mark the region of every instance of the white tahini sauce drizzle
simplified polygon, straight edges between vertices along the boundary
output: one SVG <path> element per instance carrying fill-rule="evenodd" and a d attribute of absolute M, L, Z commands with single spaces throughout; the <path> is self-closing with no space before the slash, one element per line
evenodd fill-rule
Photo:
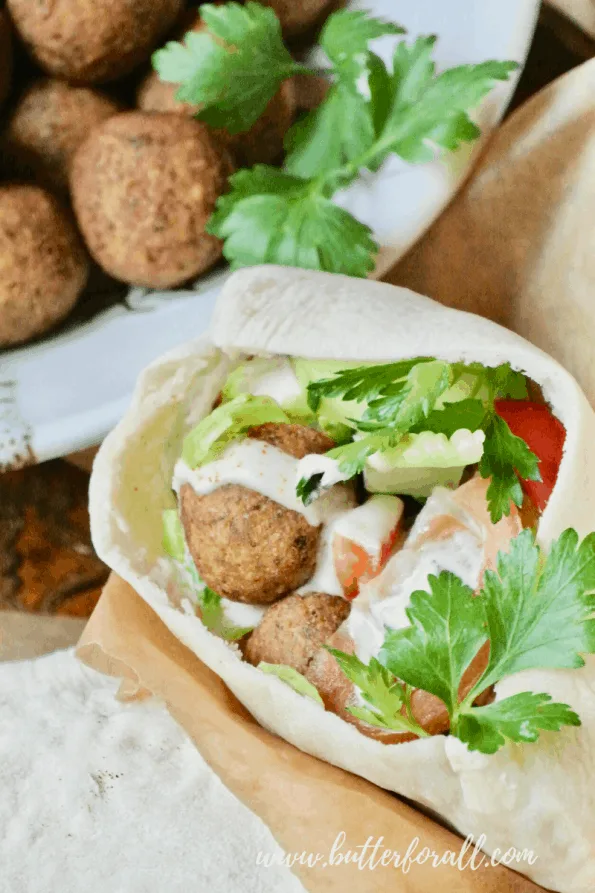
<path fill-rule="evenodd" d="M 403 549 L 392 558 L 379 576 L 364 586 L 353 606 L 344 628 L 354 641 L 356 655 L 366 663 L 380 652 L 385 636 L 385 627 L 399 629 L 410 625 L 405 613 L 412 591 L 428 588 L 428 575 L 450 570 L 474 590 L 478 586 L 484 558 L 484 532 L 480 525 L 452 499 L 451 491 L 437 487 L 417 518 Z M 447 515 L 455 518 L 464 527 L 453 530 L 447 537 L 422 539 L 431 520 L 441 515 Z"/>
<path fill-rule="evenodd" d="M 219 459 L 193 470 L 181 459 L 176 463 L 172 486 L 178 495 L 183 484 L 188 483 L 198 495 L 205 495 L 222 486 L 231 484 L 240 485 L 257 492 L 287 508 L 302 514 L 313 527 L 327 523 L 340 512 L 354 505 L 355 499 L 350 488 L 338 487 L 328 491 L 312 502 L 309 506 L 305 506 L 296 494 L 298 460 L 274 446 L 254 439 L 247 438 L 230 445 Z"/>
<path fill-rule="evenodd" d="M 222 596 L 221 603 L 227 621 L 234 626 L 244 628 L 255 627 L 259 624 L 267 609 L 267 605 L 256 605 L 237 602 L 226 598 Z"/>
<path fill-rule="evenodd" d="M 250 393 L 255 396 L 268 396 L 275 400 L 282 407 L 298 400 L 302 395 L 302 389 L 291 364 L 287 358 L 280 358 L 273 368 L 261 375 L 250 388 Z"/>

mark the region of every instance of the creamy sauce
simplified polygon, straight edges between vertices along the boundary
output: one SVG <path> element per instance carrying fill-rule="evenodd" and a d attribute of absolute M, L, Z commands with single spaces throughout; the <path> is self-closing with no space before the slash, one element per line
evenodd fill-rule
<path fill-rule="evenodd" d="M 343 589 L 336 572 L 333 551 L 333 544 L 336 536 L 340 536 L 360 546 L 372 557 L 378 559 L 383 546 L 387 541 L 402 515 L 404 506 L 400 498 L 389 496 L 376 496 L 369 499 L 362 505 L 351 508 L 336 515 L 324 528 L 320 541 L 315 574 L 305 585 L 298 590 L 299 595 L 314 591 L 324 592 L 330 595 L 343 595 Z"/>
<path fill-rule="evenodd" d="M 296 495 L 296 486 L 299 479 L 298 470 L 299 461 L 276 447 L 257 440 L 247 438 L 229 446 L 219 459 L 193 470 L 181 459 L 176 463 L 172 486 L 178 495 L 183 484 L 189 484 L 198 495 L 205 495 L 225 485 L 233 484 L 242 486 L 257 492 L 285 507 L 303 515 L 310 525 L 315 526 L 328 522 L 340 512 L 353 505 L 354 497 L 351 488 L 335 488 L 322 495 L 306 507 Z"/>
<path fill-rule="evenodd" d="M 418 516 L 403 549 L 392 558 L 379 576 L 363 587 L 360 595 L 353 604 L 351 613 L 345 624 L 345 629 L 354 641 L 356 655 L 366 663 L 380 652 L 385 636 L 385 627 L 400 629 L 410 625 L 405 612 L 409 605 L 411 593 L 419 589 L 428 590 L 428 576 L 449 570 L 473 589 L 478 587 L 484 563 L 484 533 L 473 517 L 457 504 L 448 490 L 437 488 Z M 444 516 L 449 516 L 448 523 L 440 524 Z"/>

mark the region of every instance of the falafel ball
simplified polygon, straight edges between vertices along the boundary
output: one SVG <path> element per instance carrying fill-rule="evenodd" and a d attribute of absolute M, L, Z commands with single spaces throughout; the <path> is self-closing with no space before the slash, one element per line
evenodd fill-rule
<path fill-rule="evenodd" d="M 350 613 L 350 604 L 340 596 L 331 596 L 324 593 L 314 592 L 303 595 L 289 595 L 268 608 L 261 622 L 249 637 L 244 652 L 245 660 L 256 666 L 262 661 L 275 664 L 285 664 L 305 675 L 315 654 L 331 637 Z"/>
<path fill-rule="evenodd" d="M 87 280 L 89 265 L 86 253 L 75 229 L 66 213 L 52 195 L 34 185 L 0 185 L 0 347 L 21 343 L 43 333 L 67 315 L 76 302 Z"/>
<path fill-rule="evenodd" d="M 49 188 L 64 192 L 68 190 L 70 163 L 76 151 L 96 125 L 120 112 L 120 107 L 114 100 L 95 89 L 73 86 L 56 79 L 47 78 L 35 82 L 23 93 L 10 117 L 4 137 L 4 147 L 11 169 L 21 175 L 33 174 L 36 180 Z"/>
<path fill-rule="evenodd" d="M 239 485 L 224 485 L 205 495 L 198 495 L 187 483 L 180 490 L 181 518 L 190 553 L 202 578 L 215 592 L 232 600 L 252 604 L 269 604 L 301 586 L 311 578 L 315 569 L 321 528 L 312 526 L 301 513 L 289 509 L 261 494 Z M 302 458 L 309 453 L 322 453 L 333 447 L 333 442 L 324 434 L 303 426 L 272 423 L 252 428 L 249 436 L 270 443 L 296 458 Z"/>
<path fill-rule="evenodd" d="M 7 6 L 13 21 L 30 54 L 45 71 L 63 79 L 78 83 L 99 83 L 114 80 L 129 72 L 138 64 L 146 60 L 179 16 L 184 6 L 184 0 L 105 0 L 99 5 L 93 0 L 54 0 L 50 3 L 27 0 L 7 0 Z"/>
<path fill-rule="evenodd" d="M 261 116 L 248 131 L 232 135 L 224 129 L 213 129 L 217 139 L 231 151 L 239 167 L 250 167 L 259 163 L 270 164 L 276 161 L 282 155 L 284 138 L 293 121 L 295 110 L 294 86 L 291 80 L 286 80 L 269 103 Z M 164 82 L 160 80 L 158 73 L 154 71 L 149 74 L 141 84 L 137 97 L 138 108 L 148 112 L 168 112 L 193 116 L 198 112 L 197 107 L 175 100 L 178 85 Z"/>
<path fill-rule="evenodd" d="M 12 41 L 10 20 L 5 10 L 0 9 L 0 107 L 10 92 L 12 77 Z"/>
<path fill-rule="evenodd" d="M 332 7 L 332 0 L 260 0 L 264 6 L 272 7 L 279 19 L 284 36 L 290 38 L 299 36 L 320 23 L 326 12 L 330 12 Z"/>
<path fill-rule="evenodd" d="M 132 284 L 157 288 L 177 286 L 202 273 L 221 257 L 221 241 L 205 232 L 205 225 L 226 185 L 232 166 L 228 153 L 221 149 L 203 123 L 180 116 L 130 112 L 113 117 L 99 125 L 78 150 L 71 165 L 71 193 L 77 220 L 91 254 L 105 271 L 116 278 Z"/>

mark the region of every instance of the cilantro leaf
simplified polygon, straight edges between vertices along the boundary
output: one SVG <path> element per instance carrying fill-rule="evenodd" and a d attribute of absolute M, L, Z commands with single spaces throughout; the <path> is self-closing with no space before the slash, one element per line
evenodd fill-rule
<path fill-rule="evenodd" d="M 475 108 L 498 81 L 505 81 L 518 66 L 515 62 L 488 61 L 483 63 L 459 66 L 436 75 L 432 54 L 436 40 L 434 36 L 418 37 L 410 46 L 403 42 L 398 44 L 393 57 L 392 94 L 391 104 L 384 128 L 366 162 L 370 169 L 376 170 L 389 154 L 395 153 L 409 162 L 425 162 L 433 159 L 439 149 L 453 151 L 463 143 L 475 140 L 479 134 L 479 129 L 469 117 L 469 110 Z"/>
<path fill-rule="evenodd" d="M 377 659 L 372 658 L 369 665 L 364 664 L 356 655 L 351 655 L 330 647 L 324 646 L 335 658 L 345 676 L 358 688 L 364 700 L 370 705 L 371 709 L 358 706 L 351 706 L 346 708 L 352 715 L 378 727 L 399 732 L 411 732 L 421 737 L 426 737 L 428 733 L 409 715 L 403 715 L 402 710 L 407 708 L 406 690 Z"/>
<path fill-rule="evenodd" d="M 308 386 L 308 403 L 311 409 L 316 412 L 319 408 L 322 399 L 339 397 L 345 401 L 369 402 L 383 393 L 385 388 L 406 377 L 417 364 L 429 362 L 429 358 L 415 358 L 394 363 L 362 366 L 338 371 L 330 378 L 322 379 L 312 382 Z"/>
<path fill-rule="evenodd" d="M 322 473 L 312 475 L 310 478 L 300 478 L 296 487 L 296 494 L 298 498 L 302 500 L 303 504 L 307 506 L 312 502 L 320 486 L 323 475 Z"/>
<path fill-rule="evenodd" d="M 463 400 L 444 404 L 442 408 L 433 410 L 427 417 L 410 429 L 411 433 L 419 433 L 423 431 L 428 431 L 444 434 L 450 438 L 456 431 L 464 428 L 474 432 L 482 427 L 486 414 L 486 409 L 483 401 L 475 398 L 469 398 Z"/>
<path fill-rule="evenodd" d="M 320 45 L 332 63 L 337 76 L 344 81 L 355 83 L 365 69 L 367 60 L 366 56 L 369 51 L 369 42 L 382 36 L 404 34 L 405 30 L 399 25 L 374 17 L 362 10 L 355 11 L 341 10 L 329 17 L 320 35 Z"/>
<path fill-rule="evenodd" d="M 438 360 L 433 360 L 415 364 L 403 382 L 397 382 L 383 389 L 382 395 L 370 400 L 367 408 L 358 426 L 362 430 L 374 430 L 378 427 L 388 426 L 403 434 L 408 432 L 412 426 L 420 423 L 433 409 L 437 401 L 449 388 L 453 379 L 451 364 Z"/>
<path fill-rule="evenodd" d="M 231 191 L 218 200 L 216 210 L 210 219 L 207 231 L 225 241 L 224 254 L 234 268 L 262 263 L 274 263 L 311 269 L 320 269 L 363 277 L 374 267 L 373 257 L 378 249 L 369 229 L 312 187 L 307 180 L 292 176 L 272 167 L 259 165 L 250 170 L 241 170 L 230 178 Z"/>
<path fill-rule="evenodd" d="M 577 532 L 568 528 L 553 544 L 545 562 L 531 530 L 524 530 L 511 543 L 510 552 L 498 554 L 497 571 L 486 571 L 481 598 L 477 599 L 484 610 L 490 644 L 489 662 L 484 674 L 466 700 L 470 704 L 479 693 L 507 676 L 532 668 L 573 669 L 585 665 L 580 652 L 595 653 L 595 620 L 589 618 L 595 607 L 595 534 L 591 534 L 579 544 Z"/>
<path fill-rule="evenodd" d="M 537 457 L 522 439 L 514 435 L 505 421 L 493 412 L 485 430 L 484 452 L 479 464 L 479 471 L 482 477 L 491 479 L 487 494 L 492 523 L 496 523 L 504 515 L 509 516 L 511 503 L 521 507 L 523 500 L 523 493 L 518 477 L 527 480 L 541 480 Z"/>
<path fill-rule="evenodd" d="M 366 461 L 372 454 L 381 450 L 392 444 L 390 430 L 370 435 L 346 444 L 335 447 L 329 451 L 325 455 L 337 461 L 341 472 L 351 478 L 363 471 Z"/>
<path fill-rule="evenodd" d="M 460 715 L 457 727 L 457 737 L 467 744 L 470 750 L 489 754 L 493 754 L 508 741 L 528 743 L 538 741 L 540 730 L 558 731 L 564 726 L 581 726 L 581 721 L 577 714 L 566 704 L 553 702 L 550 695 L 523 692 L 482 707 L 475 707 Z"/>
<path fill-rule="evenodd" d="M 370 105 L 361 94 L 339 83 L 331 86 L 323 103 L 296 122 L 288 132 L 285 139 L 285 147 L 288 153 L 285 166 L 289 173 L 306 178 L 320 177 L 326 175 L 332 175 L 351 159 L 365 153 L 372 145 L 375 139 L 374 124 Z M 334 182 L 330 188 L 334 192 Z"/>
<path fill-rule="evenodd" d="M 207 586 L 203 590 L 198 593 L 198 605 L 202 622 L 207 629 L 216 635 L 228 641 L 237 641 L 252 631 L 253 627 L 242 628 L 231 625 L 226 619 L 220 596 Z"/>
<path fill-rule="evenodd" d="M 416 591 L 411 596 L 410 604 L 406 611 L 411 626 L 398 630 L 388 630 L 380 656 L 381 663 L 393 674 L 410 685 L 436 695 L 445 703 L 451 715 L 456 711 L 460 683 L 464 672 L 487 639 L 483 612 L 473 595 L 473 591 L 451 572 L 442 572 L 438 577 L 430 575 L 428 579 L 430 592 Z"/>
<path fill-rule="evenodd" d="M 224 128 L 232 134 L 249 130 L 263 112 L 283 81 L 304 68 L 296 63 L 283 43 L 279 21 L 273 9 L 251 1 L 241 5 L 234 1 L 222 5 L 204 4 L 199 9 L 206 28 L 198 32 L 192 31 L 186 34 L 183 42 L 171 42 L 153 55 L 153 65 L 162 80 L 182 85 L 176 95 L 176 99 L 200 107 L 199 117 L 213 127 Z"/>
<path fill-rule="evenodd" d="M 293 667 L 287 665 L 277 664 L 272 664 L 260 661 L 257 668 L 268 674 L 277 676 L 282 681 L 286 683 L 298 693 L 307 697 L 322 705 L 323 701 L 315 686 Z"/>

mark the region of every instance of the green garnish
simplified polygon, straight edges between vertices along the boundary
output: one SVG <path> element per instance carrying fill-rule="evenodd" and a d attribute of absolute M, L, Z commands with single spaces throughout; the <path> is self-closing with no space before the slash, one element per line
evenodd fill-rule
<path fill-rule="evenodd" d="M 320 35 L 320 46 L 330 61 L 331 88 L 320 106 L 297 122 L 287 135 L 284 171 L 264 164 L 231 176 L 229 193 L 220 198 L 207 230 L 224 240 L 224 254 L 233 268 L 260 263 L 276 263 L 364 276 L 373 268 L 378 247 L 369 228 L 332 202 L 333 194 L 356 180 L 362 170 L 377 171 L 392 153 L 410 162 L 425 162 L 477 138 L 480 131 L 468 114 L 498 82 L 507 80 L 517 63 L 492 61 L 460 66 L 437 74 L 432 57 L 436 37 L 420 37 L 410 45 L 400 42 L 396 48 L 390 69 L 369 47 L 378 36 L 402 34 L 404 29 L 360 11 L 340 11 L 330 15 Z M 153 63 L 162 80 L 180 84 L 176 98 L 199 107 L 198 117 L 212 125 L 236 133 L 250 129 L 284 80 L 296 73 L 315 74 L 295 61 L 283 45 L 279 23 L 271 9 L 249 1 L 243 6 L 233 2 L 218 6 L 204 4 L 200 10 L 207 29 L 199 33 L 189 32 L 181 43 L 171 42 L 153 56 Z"/>
<path fill-rule="evenodd" d="M 320 704 L 324 704 L 315 686 L 300 673 L 291 666 L 279 664 L 272 664 L 265 662 L 260 662 L 257 667 L 264 672 L 276 676 L 300 694 L 310 698 Z"/>
<path fill-rule="evenodd" d="M 197 117 L 216 128 L 224 128 L 232 134 L 248 130 L 259 118 L 283 81 L 299 72 L 308 70 L 295 61 L 283 43 L 279 21 L 273 9 L 254 2 L 243 4 L 230 2 L 223 5 L 203 4 L 200 8 L 200 15 L 205 25 L 205 30 L 188 32 L 181 42 L 171 42 L 153 54 L 152 62 L 162 81 L 180 84 L 175 99 L 200 107 Z"/>
<path fill-rule="evenodd" d="M 192 468 L 214 461 L 231 442 L 245 435 L 250 428 L 268 423 L 289 423 L 289 418 L 275 401 L 268 397 L 255 397 L 248 394 L 241 394 L 233 399 L 217 407 L 196 426 L 183 441 L 182 458 L 187 465 Z"/>
<path fill-rule="evenodd" d="M 479 463 L 480 475 L 492 478 L 487 494 L 491 520 L 495 523 L 510 512 L 511 503 L 521 507 L 524 496 L 518 479 L 539 480 L 538 460 L 523 440 L 513 435 L 506 422 L 495 413 L 495 400 L 504 397 L 524 398 L 527 394 L 524 376 L 506 364 L 493 368 L 478 364 L 451 363 L 424 357 L 395 363 L 363 366 L 339 371 L 329 378 L 308 384 L 308 402 L 313 411 L 320 410 L 324 400 L 330 398 L 367 404 L 360 419 L 349 419 L 359 436 L 352 442 L 334 448 L 325 455 L 337 461 L 341 472 L 350 478 L 363 471 L 371 454 L 391 451 L 409 434 L 431 431 L 451 436 L 458 429 L 483 430 L 485 434 L 483 453 Z M 309 493 L 304 482 L 301 491 Z"/>
<path fill-rule="evenodd" d="M 207 586 L 203 590 L 198 592 L 198 605 L 202 622 L 207 629 L 216 635 L 228 641 L 237 641 L 252 631 L 253 627 L 242 628 L 231 625 L 226 619 L 220 596 Z"/>
<path fill-rule="evenodd" d="M 302 500 L 303 504 L 306 506 L 310 504 L 318 491 L 323 474 L 313 474 L 310 478 L 300 478 L 296 487 L 296 494 L 298 498 Z"/>
<path fill-rule="evenodd" d="M 410 692 L 407 686 L 398 680 L 376 659 L 372 658 L 369 665 L 364 664 L 356 655 L 351 655 L 330 647 L 324 646 L 335 658 L 345 676 L 358 688 L 363 698 L 371 707 L 351 706 L 346 708 L 353 716 L 369 724 L 380 728 L 397 732 L 412 733 L 420 737 L 427 737 L 428 733 L 411 716 L 409 705 Z"/>
<path fill-rule="evenodd" d="M 527 529 L 512 541 L 509 553 L 499 553 L 496 572 L 488 570 L 479 596 L 448 571 L 428 578 L 429 590 L 413 592 L 407 614 L 411 626 L 398 630 L 388 630 L 378 659 L 387 671 L 403 683 L 435 695 L 445 704 L 450 720 L 450 732 L 467 743 L 470 749 L 492 754 L 507 741 L 525 742 L 538 740 L 540 729 L 556 730 L 565 725 L 580 725 L 579 717 L 567 704 L 553 702 L 548 694 L 522 692 L 483 707 L 473 707 L 474 701 L 494 684 L 520 671 L 534 669 L 570 669 L 584 666 L 583 653 L 595 653 L 595 621 L 592 617 L 595 606 L 595 534 L 590 534 L 580 543 L 576 531 L 568 528 L 553 544 L 546 558 Z M 490 648 L 488 665 L 479 680 L 463 699 L 459 700 L 459 688 L 465 671 L 488 640 Z M 348 671 L 347 677 L 359 684 Z"/>

